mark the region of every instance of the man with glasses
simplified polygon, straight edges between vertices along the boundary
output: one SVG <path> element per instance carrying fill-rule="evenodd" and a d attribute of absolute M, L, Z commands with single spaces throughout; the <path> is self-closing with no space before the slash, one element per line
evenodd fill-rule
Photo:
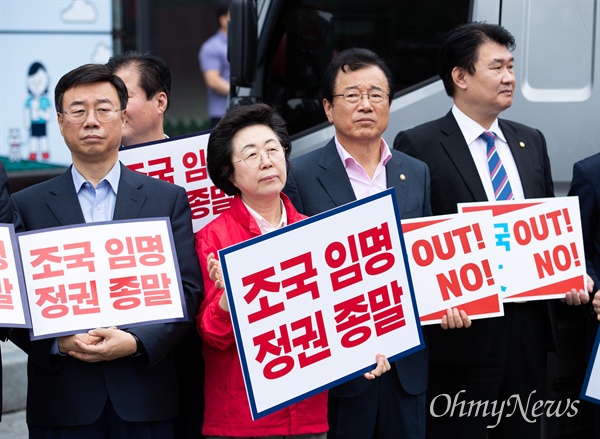
<path fill-rule="evenodd" d="M 335 137 L 322 148 L 299 157 L 292 162 L 284 191 L 299 212 L 310 216 L 390 188 L 395 188 L 401 219 L 430 216 L 429 171 L 424 163 L 389 148 L 382 136 L 388 125 L 393 85 L 393 78 L 390 69 L 379 56 L 367 49 L 346 49 L 335 57 L 326 70 L 323 79 L 323 105 L 328 119 L 335 127 Z M 425 438 L 425 393 L 427 385 L 427 350 L 422 350 L 392 363 L 392 370 L 373 381 L 358 378 L 331 389 L 329 393 L 329 428 L 328 439 Z M 470 326 L 469 316 L 456 310 L 449 310 L 443 321 L 444 328 Z"/>
<path fill-rule="evenodd" d="M 27 329 L 13 329 L 10 339 L 28 354 L 28 376 L 27 421 L 31 438 L 173 438 L 173 420 L 177 415 L 177 386 L 173 349 L 189 329 L 189 322 L 153 324 L 131 328 L 97 328 L 86 333 L 41 340 L 31 341 Z M 185 189 L 129 170 L 117 160 L 126 117 L 127 91 L 124 83 L 106 65 L 88 64 L 73 70 L 62 77 L 55 87 L 55 103 L 60 131 L 71 153 L 73 164 L 63 175 L 20 191 L 13 197 L 17 231 L 26 231 L 100 221 L 169 217 L 179 266 L 188 315 L 195 315 L 201 296 L 201 277 L 193 243 L 191 213 Z"/>

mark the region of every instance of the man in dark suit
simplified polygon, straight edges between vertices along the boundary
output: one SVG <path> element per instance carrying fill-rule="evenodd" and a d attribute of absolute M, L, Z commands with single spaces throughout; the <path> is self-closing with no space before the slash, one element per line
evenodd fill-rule
<path fill-rule="evenodd" d="M 310 216 L 390 188 L 395 188 L 401 218 L 412 218 L 430 215 L 429 188 L 429 171 L 425 164 L 402 153 L 390 150 L 381 136 L 388 125 L 393 85 L 392 73 L 382 59 L 367 49 L 347 49 L 338 54 L 329 65 L 323 77 L 323 105 L 329 121 L 335 128 L 335 138 L 322 148 L 299 157 L 292 162 L 284 191 L 299 212 Z M 392 370 L 371 382 L 360 377 L 329 390 L 329 439 L 414 438 L 423 438 L 425 433 L 425 392 L 427 385 L 427 350 L 423 350 L 392 363 Z M 449 310 L 449 315 L 443 318 L 445 327 L 471 325 L 466 314 L 458 315 L 458 311 Z"/>
<path fill-rule="evenodd" d="M 492 132 L 496 148 L 507 175 L 512 194 L 509 199 L 553 197 L 553 185 L 545 138 L 540 131 L 515 122 L 497 119 L 500 113 L 511 106 L 515 84 L 513 49 L 516 45 L 513 36 L 500 25 L 482 23 L 470 23 L 456 27 L 447 35 L 440 48 L 438 67 L 447 94 L 453 98 L 454 106 L 446 116 L 398 134 L 394 142 L 394 148 L 424 161 L 431 171 L 431 206 L 434 215 L 457 213 L 457 203 L 496 200 L 496 190 L 490 177 L 485 140 L 479 136 L 485 131 Z M 547 302 L 505 304 L 505 317 L 478 321 L 467 331 L 442 332 L 437 328 L 427 328 L 430 353 L 427 435 L 432 438 L 448 437 L 475 438 L 540 437 L 540 422 L 530 423 L 517 413 L 510 417 L 459 416 L 458 407 L 451 416 L 446 405 L 436 407 L 436 401 L 445 403 L 447 397 L 461 401 L 497 401 L 498 405 L 517 394 L 525 405 L 531 395 L 531 403 L 543 399 L 546 376 L 546 348 L 552 337 Z M 586 292 L 573 292 L 565 296 L 570 305 L 590 300 Z M 494 429 L 486 428 L 499 422 Z"/>
<path fill-rule="evenodd" d="M 28 354 L 28 377 L 27 420 L 31 438 L 53 437 L 58 438 L 173 438 L 173 420 L 178 414 L 177 402 L 178 394 L 173 349 L 186 333 L 191 323 L 187 322 L 154 324 L 132 328 L 97 328 L 86 333 L 30 342 L 27 330 L 13 330 L 10 338 Z M 169 217 L 181 276 L 188 316 L 194 318 L 201 296 L 201 278 L 194 248 L 190 206 L 183 188 L 130 171 L 118 161 L 118 151 L 126 118 L 127 90 L 122 80 L 113 74 L 108 66 L 89 64 L 76 68 L 62 77 L 55 88 L 55 102 L 60 130 L 71 153 L 73 164 L 65 174 L 17 193 L 13 197 L 18 230 L 32 230 L 99 221 L 162 217 Z"/>
<path fill-rule="evenodd" d="M 13 223 L 13 213 L 10 198 L 10 186 L 7 174 L 4 166 L 0 161 L 0 223 Z M 0 351 L 0 421 L 2 416 L 2 357 Z M 0 327 L 0 341 L 6 341 L 9 335 L 10 328 Z"/>
<path fill-rule="evenodd" d="M 593 347 L 600 321 L 600 218 L 599 214 L 600 206 L 600 152 L 575 163 L 573 167 L 573 175 L 568 196 L 578 196 L 579 200 L 587 273 L 595 283 L 595 297 L 590 310 L 587 314 L 586 353 L 587 361 L 591 356 Z M 594 438 L 600 439 L 600 407 L 596 404 L 589 404 L 593 414 Z"/>

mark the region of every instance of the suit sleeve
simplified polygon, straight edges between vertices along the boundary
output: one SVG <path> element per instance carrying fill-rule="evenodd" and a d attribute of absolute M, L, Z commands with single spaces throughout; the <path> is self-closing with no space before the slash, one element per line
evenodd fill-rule
<path fill-rule="evenodd" d="M 541 131 L 537 130 L 541 138 L 542 145 L 543 163 L 545 187 L 545 197 L 554 197 L 554 192 L 553 181 L 551 171 L 551 166 L 549 157 L 548 153 L 547 144 L 544 136 Z"/>
<path fill-rule="evenodd" d="M 418 150 L 414 146 L 411 139 L 405 131 L 400 131 L 396 136 L 393 143 L 393 148 L 415 158 L 422 160 L 419 155 Z"/>
<path fill-rule="evenodd" d="M 425 163 L 424 165 L 425 170 L 424 174 L 425 200 L 424 199 L 423 217 L 432 216 L 431 201 L 431 184 L 429 168 Z"/>
<path fill-rule="evenodd" d="M 595 263 L 599 263 L 600 261 L 596 261 L 595 252 L 596 241 L 595 233 L 598 223 L 598 195 L 595 190 L 596 186 L 592 182 L 584 166 L 579 162 L 574 164 L 571 185 L 568 196 L 579 196 L 579 203 L 584 245 L 587 272 L 594 282 L 594 290 L 600 289 L 600 283 L 599 274 L 596 270 Z"/>
<path fill-rule="evenodd" d="M 216 288 L 214 282 L 210 279 L 208 271 L 207 258 L 211 252 L 218 258 L 218 250 L 222 247 L 214 243 L 210 236 L 210 224 L 196 234 L 195 243 L 204 282 L 205 298 L 196 316 L 196 327 L 201 337 L 207 345 L 223 350 L 228 348 L 235 343 L 232 320 L 229 312 L 224 310 L 220 307 L 219 302 L 224 290 Z"/>
<path fill-rule="evenodd" d="M 294 165 L 292 163 L 288 171 L 286 184 L 283 190 L 283 193 L 288 196 L 288 197 L 298 212 L 303 214 L 304 212 L 302 201 L 298 187 L 296 182 L 295 175 L 293 168 Z"/>
<path fill-rule="evenodd" d="M 10 187 L 8 177 L 5 169 L 2 163 L 0 161 L 0 223 L 13 223 L 13 209 L 11 204 L 10 195 Z"/>
<path fill-rule="evenodd" d="M 163 358 L 167 353 L 173 349 L 184 336 L 192 322 L 195 314 L 202 299 L 202 282 L 199 266 L 194 247 L 194 237 L 192 226 L 191 211 L 185 190 L 180 187 L 170 217 L 173 238 L 177 255 L 182 285 L 188 316 L 188 321 L 181 322 L 142 326 L 131 328 L 131 332 L 138 336 L 147 352 L 148 362 L 146 366 L 151 367 Z"/>

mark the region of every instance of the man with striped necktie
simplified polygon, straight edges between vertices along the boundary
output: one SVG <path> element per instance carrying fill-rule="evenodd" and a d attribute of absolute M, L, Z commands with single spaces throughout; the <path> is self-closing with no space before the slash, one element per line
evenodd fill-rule
<path fill-rule="evenodd" d="M 511 106 L 516 82 L 513 70 L 515 39 L 509 32 L 500 25 L 474 22 L 458 26 L 447 35 L 440 48 L 438 67 L 446 92 L 455 101 L 452 110 L 443 117 L 397 134 L 393 147 L 427 163 L 431 174 L 431 205 L 433 215 L 457 213 L 457 203 L 468 202 L 553 197 L 553 183 L 545 138 L 540 131 L 518 123 L 498 118 L 499 114 Z M 437 395 L 446 395 L 466 401 L 497 401 L 498 406 L 517 394 L 525 405 L 531 395 L 531 404 L 544 398 L 546 374 L 546 347 L 553 342 L 552 314 L 546 301 L 532 301 L 525 303 L 505 304 L 505 317 L 476 321 L 469 330 L 444 332 L 432 326 L 427 328 L 430 363 L 428 402 L 427 436 L 433 438 L 501 438 L 540 437 L 540 421 L 531 423 L 515 411 L 511 417 L 483 416 L 461 416 L 457 413 L 438 416 L 432 404 Z M 588 293 L 572 291 L 566 294 L 566 303 L 578 305 L 589 301 Z"/>

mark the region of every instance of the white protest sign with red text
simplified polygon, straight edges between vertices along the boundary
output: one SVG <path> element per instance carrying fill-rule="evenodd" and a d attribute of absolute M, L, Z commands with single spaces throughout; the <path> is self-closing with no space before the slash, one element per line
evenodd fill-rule
<path fill-rule="evenodd" d="M 499 279 L 503 289 L 502 296 L 503 302 L 564 298 L 565 294 L 573 289 L 586 291 L 586 271 L 578 197 L 557 197 L 555 198 L 531 199 L 520 201 L 506 201 L 458 204 L 459 212 L 470 212 L 486 210 L 492 212 L 495 241 L 500 263 Z"/>
<path fill-rule="evenodd" d="M 472 320 L 484 318 L 503 316 L 503 308 L 499 296 L 500 286 L 497 280 L 497 259 L 493 239 L 493 229 L 488 226 L 493 221 L 491 212 L 484 211 L 479 213 L 447 215 L 404 220 L 401 221 L 407 250 L 409 257 L 410 268 L 421 324 L 429 324 L 440 323 L 448 308 L 456 307 L 466 312 Z"/>
<path fill-rule="evenodd" d="M 130 169 L 180 186 L 185 188 L 192 213 L 193 227 L 194 233 L 230 207 L 230 197 L 214 186 L 208 175 L 206 164 L 206 149 L 209 133 L 200 133 L 191 135 L 165 139 L 160 141 L 126 147 L 119 151 L 119 160 Z"/>
<path fill-rule="evenodd" d="M 13 224 L 0 224 L 0 327 L 28 328 L 32 327 L 29 315 L 26 292 L 22 273 L 21 262 L 18 253 L 18 248 Z"/>
<path fill-rule="evenodd" d="M 152 219 L 103 222 L 40 230 L 18 234 L 20 250 L 32 324 L 31 335 L 32 340 L 79 333 L 98 327 L 129 327 L 145 324 L 187 320 L 187 315 L 177 260 L 175 256 L 169 218 Z"/>
<path fill-rule="evenodd" d="M 219 251 L 238 350 L 253 418 L 258 418 L 372 369 L 376 354 L 381 353 L 393 360 L 423 348 L 423 341 L 400 230 L 395 195 L 391 189 L 318 215 L 270 233 Z"/>

